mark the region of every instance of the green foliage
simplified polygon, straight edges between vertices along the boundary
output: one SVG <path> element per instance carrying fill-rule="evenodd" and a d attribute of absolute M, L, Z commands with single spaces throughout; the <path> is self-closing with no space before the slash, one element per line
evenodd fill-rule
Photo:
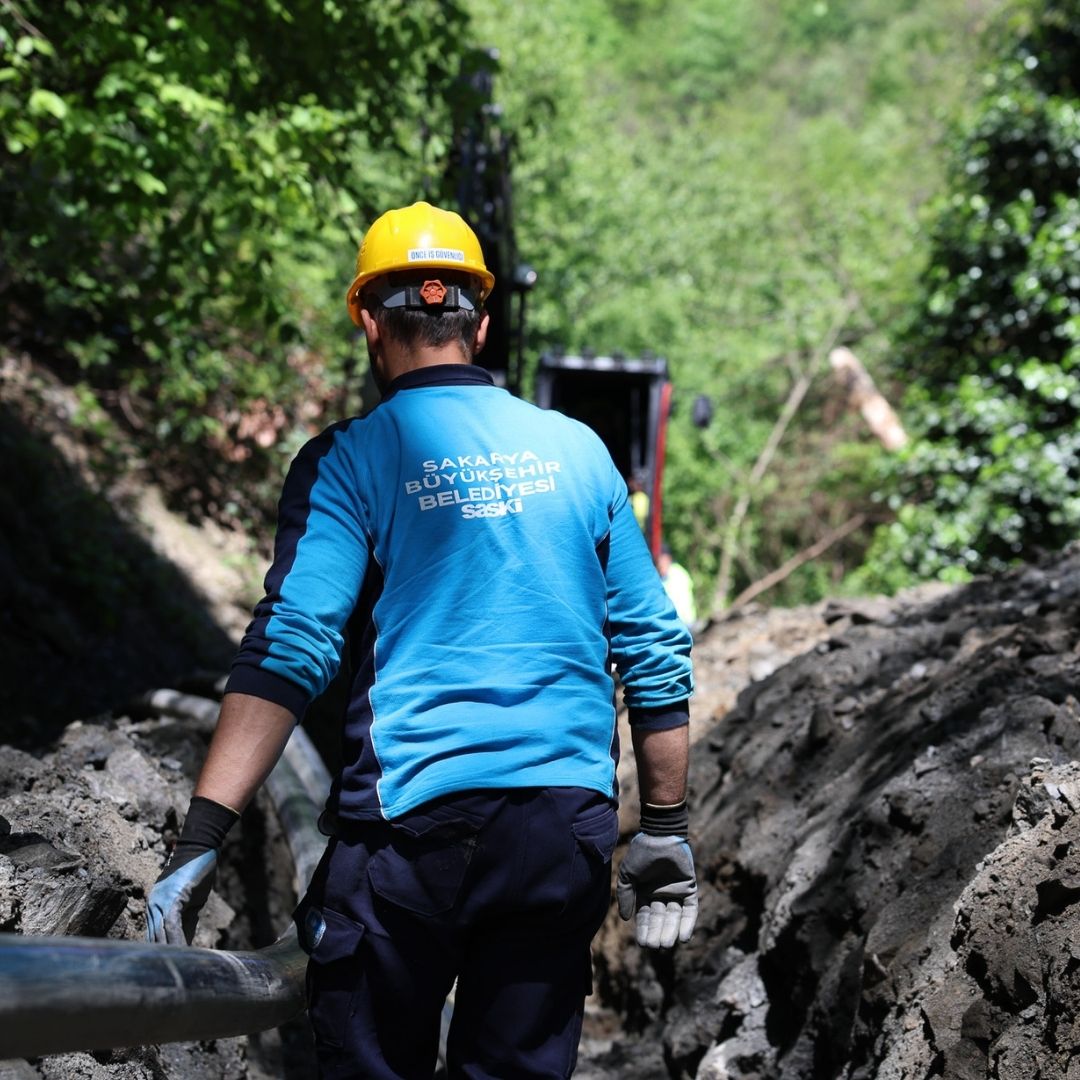
<path fill-rule="evenodd" d="M 864 0 L 797 3 L 792 0 L 556 0 L 532 6 L 503 0 L 340 5 L 332 0 L 236 0 L 172 9 L 143 0 L 26 2 L 0 6 L 0 198 L 14 210 L 0 243 L 11 337 L 56 351 L 111 410 L 141 432 L 157 463 L 200 494 L 203 510 L 270 506 L 281 456 L 337 410 L 355 350 L 341 300 L 356 240 L 376 212 L 424 194 L 449 197 L 452 128 L 474 105 L 455 78 L 475 43 L 496 45 L 502 54 L 495 95 L 515 140 L 514 204 L 518 249 L 540 274 L 528 308 L 527 358 L 553 346 L 666 355 L 681 402 L 670 431 L 666 502 L 667 539 L 696 579 L 705 612 L 721 564 L 731 564 L 718 604 L 869 506 L 877 453 L 830 383 L 826 359 L 831 344 L 849 344 L 880 378 L 899 319 L 916 294 L 926 247 L 918 210 L 941 186 L 940 140 L 949 117 L 964 109 L 977 54 L 974 31 L 991 0 Z M 824 562 L 793 574 L 775 594 L 786 601 L 817 597 L 860 555 L 855 535 Z M 753 470 L 794 387 L 806 390 L 766 471 Z M 691 427 L 689 402 L 700 392 L 713 398 L 717 418 L 705 432 Z M 1028 308 L 1054 305 L 1054 281 L 1037 279 Z M 1032 225 L 1047 250 L 1069 237 Z"/>
<path fill-rule="evenodd" d="M 1080 163 L 1080 98 L 1075 79 L 1080 66 L 1080 5 L 1073 0 L 1041 0 L 1018 7 L 1007 26 L 1004 59 L 987 81 L 986 100 L 960 140 L 951 193 L 938 205 L 926 291 L 905 350 L 905 367 L 917 380 L 906 402 L 917 436 L 891 472 L 897 521 L 876 537 L 861 579 L 871 586 L 994 571 L 1074 539 L 1080 529 Z"/>
<path fill-rule="evenodd" d="M 341 293 L 355 245 L 374 209 L 413 198 L 440 175 L 442 160 L 426 160 L 425 128 L 446 128 L 463 16 L 457 5 L 435 2 L 339 5 L 330 0 L 229 2 L 173 8 L 144 0 L 31 2 L 0 10 L 0 198 L 10 211 L 0 246 L 8 271 L 1 285 L 14 309 L 27 312 L 23 335 L 65 351 L 98 389 L 122 393 L 136 422 L 176 469 L 198 485 L 203 470 L 233 467 L 216 451 L 231 446 L 248 461 L 265 457 L 266 430 L 244 420 L 272 400 L 289 413 L 272 431 L 318 419 L 300 412 L 306 399 L 331 397 L 345 351 Z M 311 353 L 324 354 L 328 370 L 310 362 Z"/>
<path fill-rule="evenodd" d="M 748 514 L 734 537 L 734 573 L 722 602 L 870 504 L 874 472 L 847 468 L 844 446 L 867 437 L 859 422 L 844 415 L 825 362 L 830 342 L 851 345 L 870 369 L 881 373 L 895 325 L 914 297 L 926 250 L 917 211 L 941 181 L 937 144 L 949 115 L 967 100 L 978 8 L 964 3 L 885 3 L 881 0 L 839 5 L 690 0 L 678 6 L 593 0 L 578 5 L 559 0 L 544 12 L 504 2 L 471 5 L 478 36 L 488 36 L 504 52 L 499 94 L 512 127 L 521 132 L 515 184 L 519 247 L 540 276 L 530 300 L 529 354 L 554 345 L 635 354 L 647 350 L 668 357 L 681 401 L 669 437 L 664 523 L 675 555 L 694 575 L 706 611 L 738 499 L 750 498 Z M 833 562 L 794 574 L 774 595 L 788 602 L 813 597 L 860 557 L 855 537 L 830 552 Z M 796 380 L 808 374 L 812 385 L 764 479 L 754 484 L 750 473 Z M 691 427 L 689 403 L 698 392 L 712 396 L 717 418 L 704 433 Z"/>
<path fill-rule="evenodd" d="M 634 11 L 621 11 L 629 5 L 612 5 L 615 13 L 621 15 L 622 28 L 617 53 L 619 66 L 631 75 L 646 98 L 669 108 L 673 101 L 682 104 L 722 99 L 759 74 L 767 62 L 769 48 L 776 40 L 767 31 L 768 9 L 753 0 L 728 0 L 721 13 L 715 3 L 700 2 L 683 3 L 674 11 L 670 5 L 637 5 Z"/>

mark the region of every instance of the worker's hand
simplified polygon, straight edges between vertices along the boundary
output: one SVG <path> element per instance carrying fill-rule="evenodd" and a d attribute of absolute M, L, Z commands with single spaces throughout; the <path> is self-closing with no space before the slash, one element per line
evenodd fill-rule
<path fill-rule="evenodd" d="M 216 877 L 217 853 L 229 829 L 239 817 L 235 811 L 205 798 L 197 797 L 192 799 L 180 837 L 170 858 L 147 898 L 147 941 L 170 944 L 190 944 L 194 936 L 199 914 L 209 895 Z"/>
<path fill-rule="evenodd" d="M 627 920 L 636 915 L 636 940 L 640 946 L 650 948 L 670 948 L 677 942 L 689 942 L 697 919 L 698 893 L 693 857 L 688 841 L 682 836 L 654 836 L 642 832 L 635 835 L 619 867 L 616 889 L 620 917 Z"/>

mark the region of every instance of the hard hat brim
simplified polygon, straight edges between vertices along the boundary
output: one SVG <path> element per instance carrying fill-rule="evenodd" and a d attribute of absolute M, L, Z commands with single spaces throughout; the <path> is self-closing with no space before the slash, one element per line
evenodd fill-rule
<path fill-rule="evenodd" d="M 482 305 L 490 293 L 495 283 L 494 275 L 490 271 L 463 266 L 459 263 L 433 262 L 412 262 L 401 265 L 391 265 L 357 275 L 350 285 L 346 295 L 346 303 L 353 322 L 356 326 L 361 326 L 360 309 L 361 309 L 360 294 L 365 285 L 376 278 L 395 272 L 407 270 L 418 270 L 445 269 L 468 275 L 482 282 L 478 294 L 479 303 Z"/>

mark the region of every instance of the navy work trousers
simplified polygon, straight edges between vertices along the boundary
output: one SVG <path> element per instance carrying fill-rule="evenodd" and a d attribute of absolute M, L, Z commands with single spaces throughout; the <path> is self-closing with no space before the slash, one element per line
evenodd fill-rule
<path fill-rule="evenodd" d="M 619 830 L 614 805 L 599 793 L 573 787 L 468 792 L 433 801 L 393 821 L 339 826 L 295 915 L 301 941 L 309 955 L 306 992 L 323 1080 L 431 1078 L 436 1066 L 441 1015 L 446 997 L 458 979 L 446 1052 L 450 1078 L 569 1078 L 576 1062 L 585 998 L 591 986 L 590 942 L 605 917 L 610 898 L 610 865 Z"/>

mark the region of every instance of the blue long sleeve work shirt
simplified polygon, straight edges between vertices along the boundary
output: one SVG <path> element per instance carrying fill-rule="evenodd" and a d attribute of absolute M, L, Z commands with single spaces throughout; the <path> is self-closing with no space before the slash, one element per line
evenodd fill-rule
<path fill-rule="evenodd" d="M 619 671 L 632 723 L 659 729 L 685 723 L 692 685 L 690 638 L 661 585 L 628 502 L 626 485 L 594 431 L 556 412 L 541 410 L 495 386 L 486 370 L 469 365 L 446 365 L 415 370 L 394 381 L 381 403 L 364 418 L 338 422 L 304 446 L 290 468 L 281 496 L 274 557 L 260 602 L 237 655 L 226 689 L 270 699 L 299 715 L 323 691 L 337 671 L 348 627 L 353 678 L 344 723 L 344 766 L 331 795 L 331 809 L 346 819 L 393 818 L 431 799 L 462 790 L 547 786 L 582 786 L 614 797 L 618 750 L 611 664 Z"/>

